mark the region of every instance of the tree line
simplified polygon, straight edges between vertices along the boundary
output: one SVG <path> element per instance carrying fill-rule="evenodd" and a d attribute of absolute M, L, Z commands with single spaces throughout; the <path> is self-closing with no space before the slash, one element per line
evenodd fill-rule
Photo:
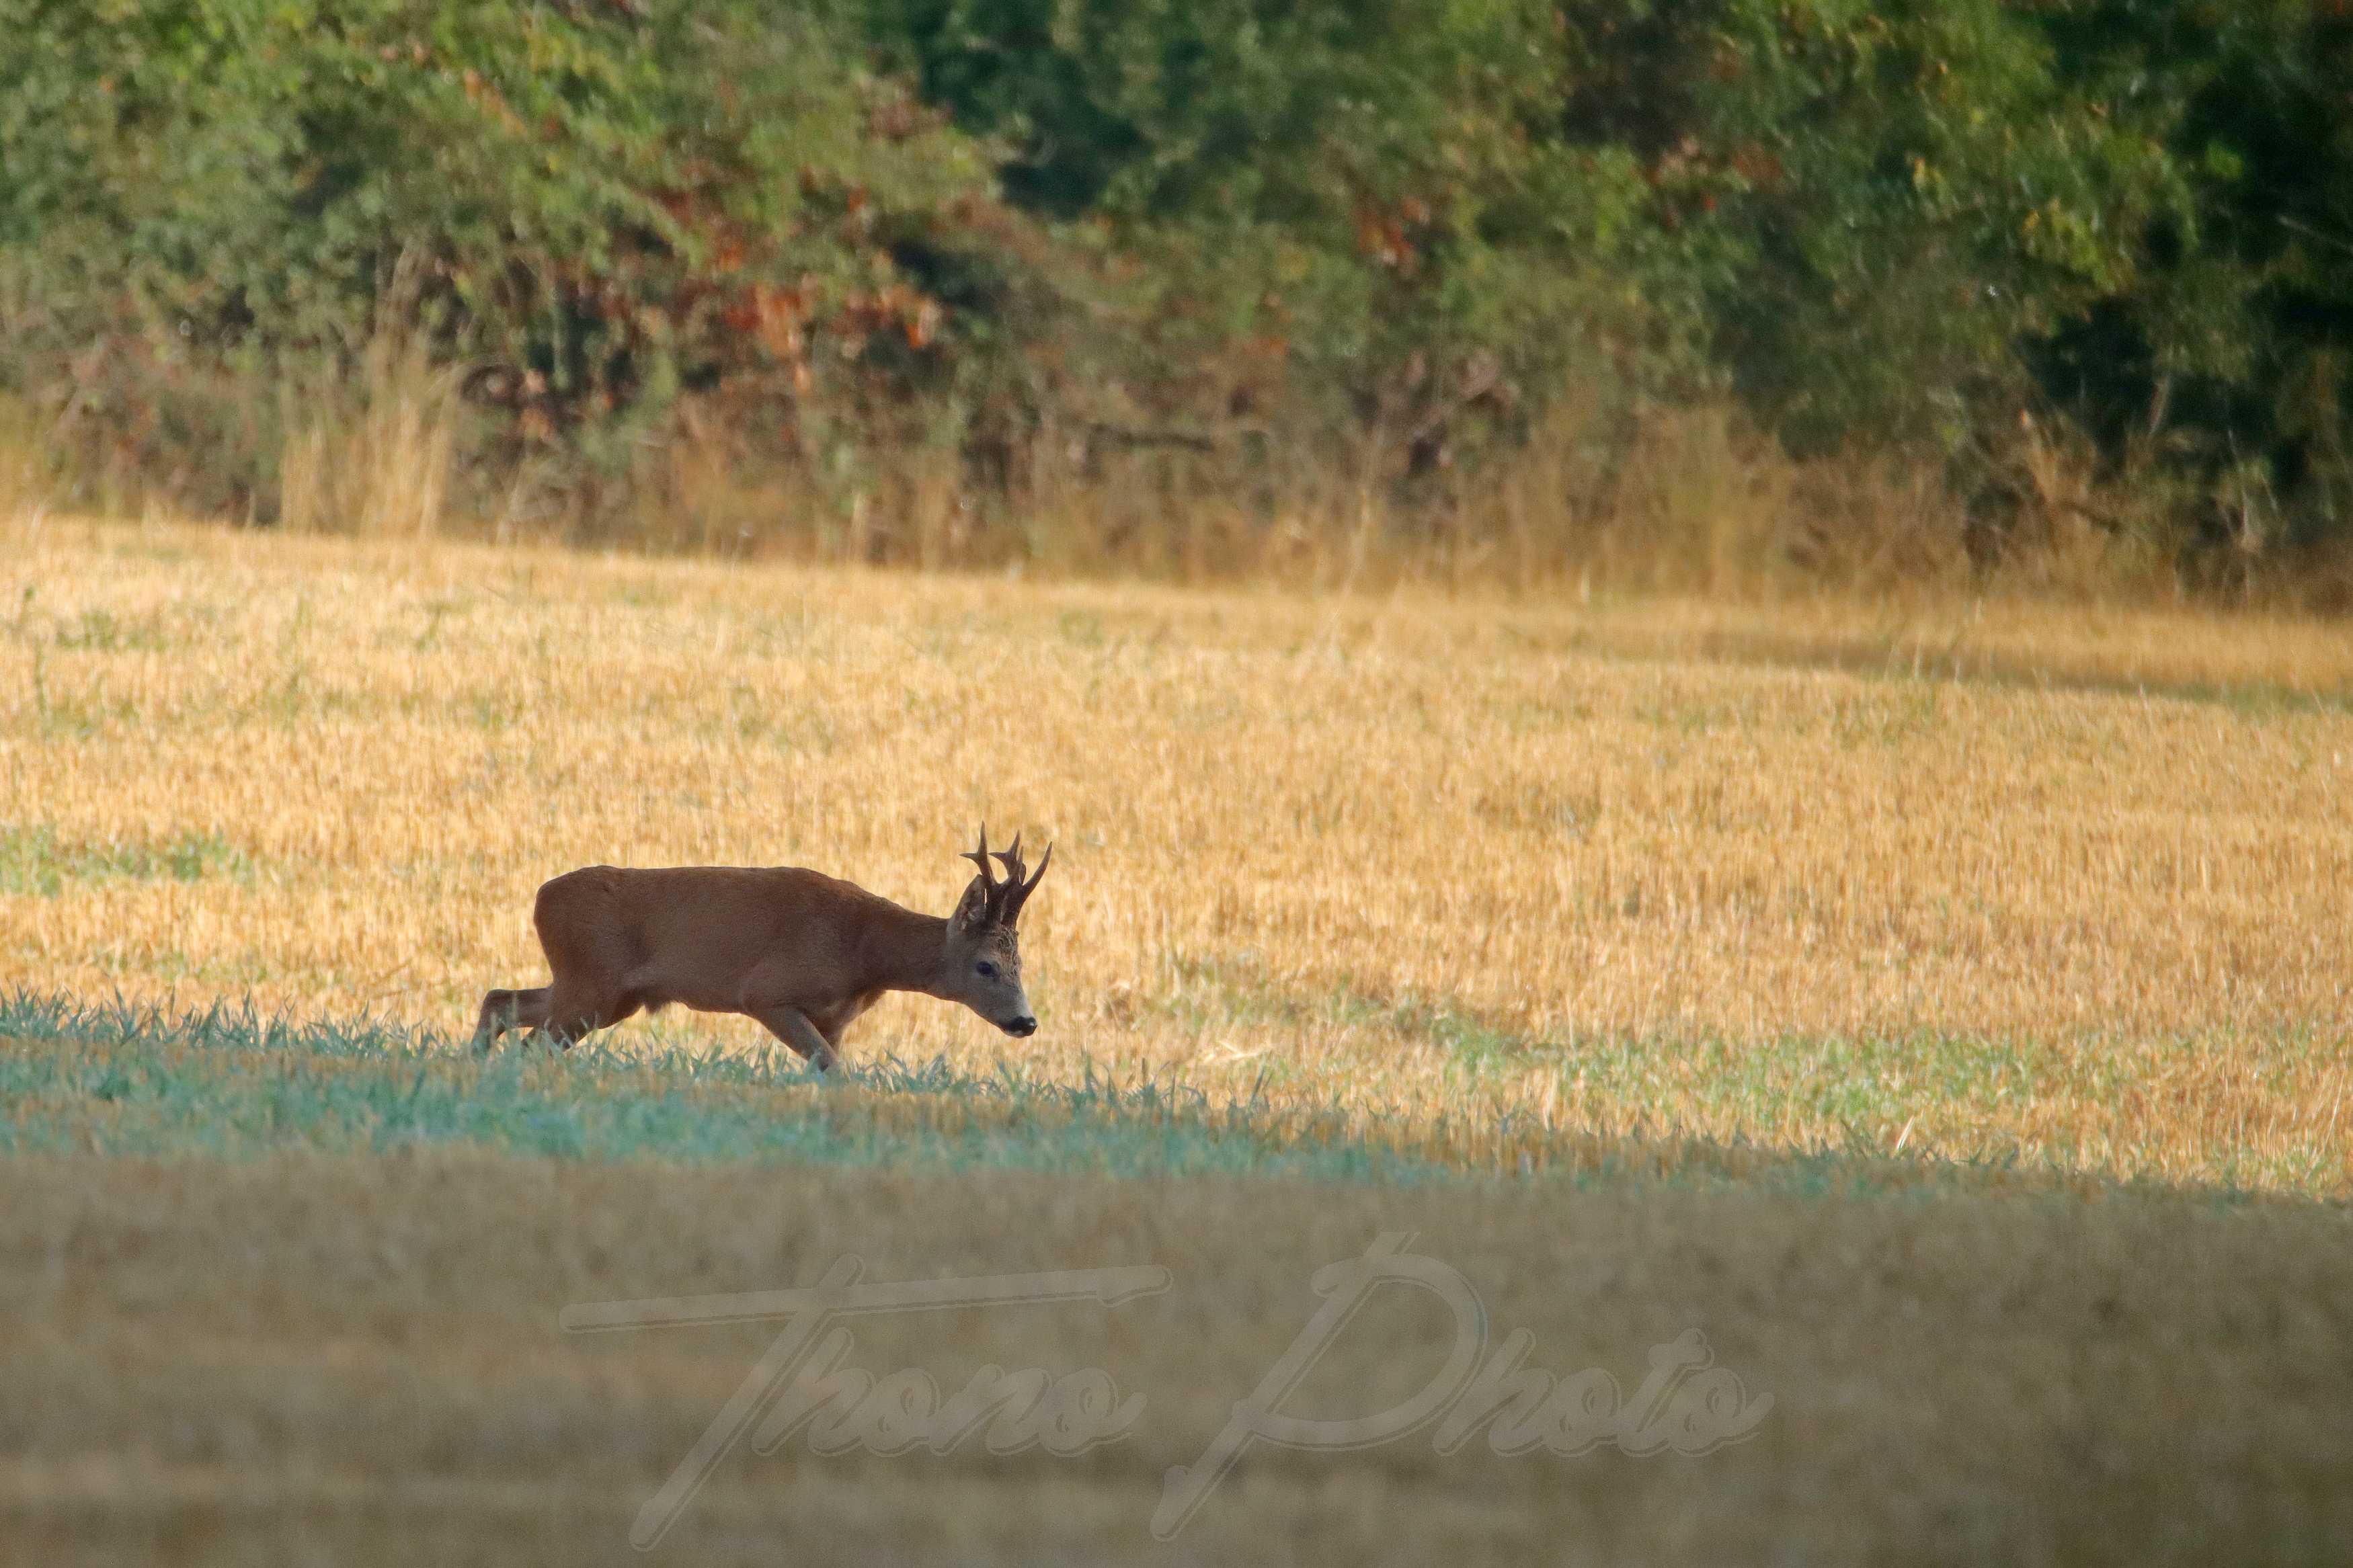
<path fill-rule="evenodd" d="M 1722 406 L 1793 461 L 1895 453 L 1936 474 L 1979 561 L 1997 560 L 2051 488 L 2033 478 L 2063 455 L 2076 510 L 2178 563 L 2310 560 L 2353 541 L 2353 6 L 2341 0 L 0 0 L 0 394 L 58 485 L 270 521 L 292 435 L 320 405 L 283 390 L 351 379 L 391 334 L 449 380 L 458 489 L 478 499 L 523 487 L 581 519 L 641 505 L 662 487 L 645 457 L 695 437 L 748 485 L 771 473 L 834 506 L 879 494 L 913 453 L 963 499 L 971 549 L 1019 550 L 1017 515 L 1048 462 L 1083 475 L 1146 454 L 1164 481 L 1207 487 L 1253 516 L 1304 474 L 1343 476 L 1404 528 L 1437 528 L 1482 482 L 1566 428 L 1606 473 L 1657 409 Z"/>

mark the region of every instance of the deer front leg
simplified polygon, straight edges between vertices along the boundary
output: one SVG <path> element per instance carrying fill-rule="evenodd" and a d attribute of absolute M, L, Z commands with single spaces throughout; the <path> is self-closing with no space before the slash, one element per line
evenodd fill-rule
<path fill-rule="evenodd" d="M 829 1071 L 837 1059 L 833 1046 L 804 1012 L 788 1005 L 746 1010 L 749 1015 L 820 1071 Z"/>

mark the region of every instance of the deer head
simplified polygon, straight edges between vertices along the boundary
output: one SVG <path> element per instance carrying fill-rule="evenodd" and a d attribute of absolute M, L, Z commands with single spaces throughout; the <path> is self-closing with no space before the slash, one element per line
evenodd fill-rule
<path fill-rule="evenodd" d="M 1019 835 L 1005 851 L 988 851 L 984 823 L 976 850 L 962 855 L 979 868 L 948 921 L 944 955 L 944 982 L 938 994 L 965 1005 L 1009 1035 L 1024 1037 L 1035 1032 L 1038 1024 L 1022 986 L 1016 926 L 1020 910 L 1051 860 L 1050 844 L 1034 873 L 1029 873 L 1020 855 Z M 990 858 L 1002 862 L 1006 874 L 1000 880 L 992 874 Z"/>

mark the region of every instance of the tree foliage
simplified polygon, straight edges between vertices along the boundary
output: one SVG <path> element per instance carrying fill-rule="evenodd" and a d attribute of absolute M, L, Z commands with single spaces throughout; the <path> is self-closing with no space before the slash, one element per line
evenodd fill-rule
<path fill-rule="evenodd" d="M 1401 458 L 1408 477 L 1518 438 L 1565 388 L 1612 406 L 1729 394 L 1797 452 L 1897 446 L 1937 455 L 1965 485 L 2023 410 L 2063 415 L 2115 470 L 2169 477 L 2206 536 L 2323 538 L 2349 525 L 2346 408 L 2353 362 L 2353 14 L 2336 0 L 835 0 L 809 8 L 740 0 L 0 0 L 13 50 L 0 64 L 0 269 L 6 277 L 6 376 L 158 443 L 209 373 L 351 353 L 394 312 L 463 371 L 491 461 L 553 452 L 607 473 L 690 396 L 812 463 L 825 440 L 879 442 L 944 430 L 985 479 L 1049 427 L 1132 426 Z"/>

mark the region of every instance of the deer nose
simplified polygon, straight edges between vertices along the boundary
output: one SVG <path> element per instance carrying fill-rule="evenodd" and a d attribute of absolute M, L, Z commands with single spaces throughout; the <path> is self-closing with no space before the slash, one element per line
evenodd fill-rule
<path fill-rule="evenodd" d="M 1035 1033 L 1038 1026 L 1037 1020 L 1032 1016 L 1025 1015 L 1010 1020 L 1001 1026 L 1008 1034 L 1024 1038 Z"/>

